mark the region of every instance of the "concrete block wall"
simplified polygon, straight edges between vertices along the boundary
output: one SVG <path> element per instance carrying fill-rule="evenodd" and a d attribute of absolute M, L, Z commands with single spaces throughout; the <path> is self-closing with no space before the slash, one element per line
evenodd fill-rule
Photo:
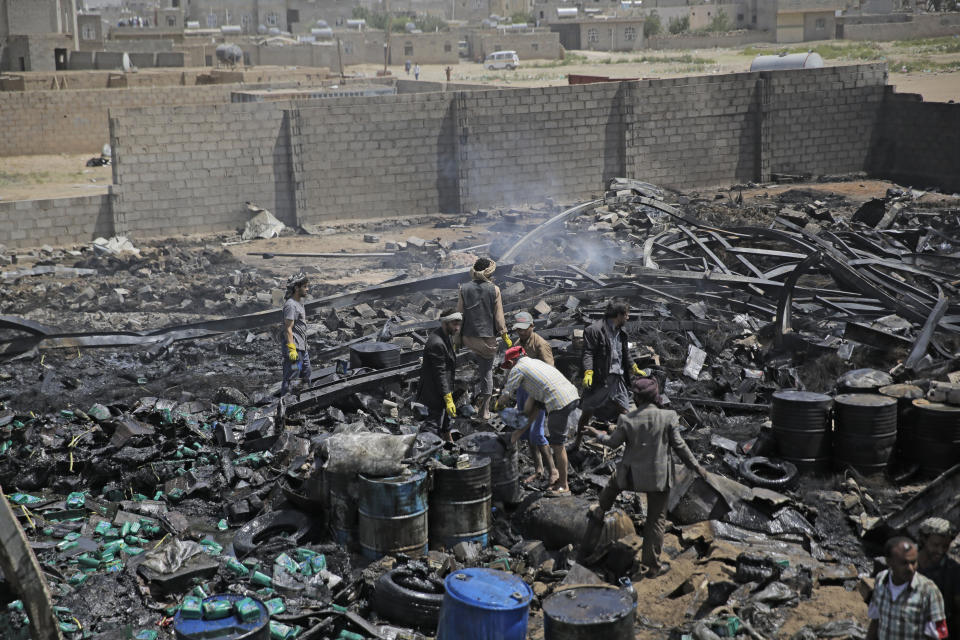
<path fill-rule="evenodd" d="M 185 233 L 219 231 L 243 226 L 251 216 L 243 203 L 251 201 L 269 210 L 286 222 L 291 222 L 293 186 L 291 180 L 288 124 L 284 112 L 291 104 L 284 102 L 176 106 L 158 106 L 126 110 L 111 117 L 111 141 L 114 145 L 114 215 L 117 232 L 139 237 L 157 237 Z"/>
<path fill-rule="evenodd" d="M 226 85 L 178 87 L 140 87 L 105 90 L 60 90 L 17 92 L 0 92 L 0 118 L 3 122 L 3 133 L 0 137 L 0 156 L 65 153 L 99 153 L 103 144 L 109 140 L 108 110 L 155 105 L 208 104 L 228 102 L 233 87 Z"/>
<path fill-rule="evenodd" d="M 920 189 L 935 186 L 947 191 L 960 192 L 960 103 L 924 103 L 918 94 L 897 94 L 889 90 L 884 104 L 882 124 L 871 159 L 871 172 Z"/>
<path fill-rule="evenodd" d="M 109 194 L 80 197 L 0 202 L 0 237 L 7 246 L 12 248 L 37 247 L 46 244 L 60 246 L 89 241 L 99 236 L 109 237 L 114 234 Z"/>
<path fill-rule="evenodd" d="M 775 34 L 771 32 L 757 29 L 752 29 L 724 34 L 716 34 L 704 32 L 679 34 L 675 35 L 666 34 L 648 37 L 645 41 L 645 48 L 656 50 L 701 49 L 719 47 L 740 47 L 761 42 L 775 42 Z M 710 57 L 709 52 L 699 52 L 700 57 Z M 665 25 L 667 20 L 661 16 Z"/>
<path fill-rule="evenodd" d="M 937 136 L 932 128 L 915 133 L 929 148 L 904 140 L 914 129 L 893 127 L 893 110 L 884 117 L 886 71 L 884 65 L 853 65 L 815 70 L 753 73 L 526 89 L 423 93 L 363 98 L 151 108 L 121 112 L 111 120 L 115 159 L 114 213 L 118 232 L 157 236 L 241 227 L 249 216 L 242 203 L 249 200 L 267 208 L 287 224 L 453 211 L 537 201 L 550 197 L 568 201 L 596 196 L 610 177 L 625 175 L 680 189 L 768 179 L 771 173 L 824 174 L 862 171 L 878 164 L 902 171 L 909 166 L 900 160 L 885 161 L 877 151 L 880 137 L 892 137 L 908 154 L 956 157 L 956 134 Z M 930 110 L 934 121 L 957 132 L 955 110 L 942 111 Z M 951 159 L 942 174 L 958 164 Z"/>
<path fill-rule="evenodd" d="M 458 98 L 460 151 L 459 162 L 461 205 L 466 210 L 493 204 L 509 204 L 540 201 L 547 196 L 563 199 L 572 199 L 599 192 L 605 179 L 622 174 L 624 169 L 623 122 L 624 93 L 620 83 L 600 83 L 587 85 L 459 93 Z"/>
<path fill-rule="evenodd" d="M 294 135 L 293 160 L 299 221 L 314 223 L 335 219 L 368 219 L 417 212 L 456 212 L 460 210 L 456 150 L 456 116 L 452 94 L 432 93 L 364 98 L 344 98 L 329 100 L 332 104 L 314 108 L 301 107 L 290 116 Z"/>
<path fill-rule="evenodd" d="M 906 22 L 855 24 L 847 22 L 843 25 L 843 38 L 847 40 L 872 41 L 890 41 L 903 39 L 954 36 L 960 31 L 960 14 L 954 13 L 913 15 L 911 20 Z"/>
<path fill-rule="evenodd" d="M 677 189 L 694 185 L 714 185 L 751 180 L 758 174 L 758 161 L 756 108 L 757 74 L 738 74 L 638 81 L 624 84 L 632 87 L 632 115 L 626 142 L 626 175 Z"/>
<path fill-rule="evenodd" d="M 761 74 L 770 84 L 768 112 L 769 124 L 765 137 L 764 162 L 769 164 L 769 172 L 817 175 L 848 172 L 856 168 L 865 169 L 879 124 L 887 79 L 885 64 L 868 64 Z"/>

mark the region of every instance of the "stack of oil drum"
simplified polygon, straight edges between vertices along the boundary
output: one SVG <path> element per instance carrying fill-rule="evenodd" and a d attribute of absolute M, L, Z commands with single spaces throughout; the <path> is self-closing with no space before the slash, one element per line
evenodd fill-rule
<path fill-rule="evenodd" d="M 329 527 L 335 541 L 349 547 L 357 547 L 364 556 L 374 559 L 390 554 L 422 555 L 430 548 L 451 548 L 461 542 L 477 542 L 487 546 L 493 501 L 515 503 L 520 496 L 515 447 L 506 453 L 495 434 L 478 433 L 461 440 L 461 450 L 467 451 L 454 466 L 438 466 L 429 471 L 414 468 L 400 476 L 384 477 L 324 472 Z"/>
<path fill-rule="evenodd" d="M 792 389 L 779 390 L 773 394 L 771 413 L 773 432 L 781 458 L 792 462 L 803 472 L 824 472 L 834 468 L 851 467 L 864 474 L 882 473 L 894 459 L 907 465 L 918 465 L 926 474 L 939 474 L 960 462 L 960 407 L 927 400 L 919 386 L 895 383 L 887 373 L 868 369 L 859 369 L 846 374 L 837 380 L 837 392 L 835 396 Z"/>

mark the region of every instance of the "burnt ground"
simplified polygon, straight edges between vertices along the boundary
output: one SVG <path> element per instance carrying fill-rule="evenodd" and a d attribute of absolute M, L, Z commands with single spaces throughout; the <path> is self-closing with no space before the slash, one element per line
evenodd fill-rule
<path fill-rule="evenodd" d="M 410 406 L 415 382 L 398 378 L 274 420 L 280 356 L 273 323 L 199 338 L 126 347 L 77 348 L 63 335 L 58 349 L 34 341 L 22 329 L 0 329 L 5 360 L 0 371 L 0 482 L 6 495 L 23 502 L 18 515 L 48 572 L 55 604 L 69 608 L 79 627 L 95 634 L 125 627 L 169 633 L 169 610 L 198 585 L 209 593 L 254 591 L 224 565 L 234 536 L 252 517 L 292 506 L 290 491 L 322 461 L 323 441 L 333 430 L 364 428 L 386 433 L 414 433 L 417 423 Z M 624 293 L 622 284 L 640 272 L 644 240 L 656 237 L 655 258 L 661 269 L 720 272 L 696 246 L 677 248 L 690 221 L 721 229 L 763 228 L 783 216 L 814 234 L 856 232 L 852 217 L 872 197 L 904 209 L 892 227 L 906 237 L 923 227 L 940 230 L 914 251 L 956 256 L 957 199 L 855 177 L 833 182 L 796 185 L 744 185 L 717 192 L 663 194 L 688 220 L 683 221 L 613 198 L 524 250 L 509 276 L 497 274 L 507 310 L 533 310 L 539 331 L 551 336 L 561 370 L 579 378 L 577 345 L 570 331 L 586 326 L 611 296 L 567 266 L 578 265 L 631 302 L 634 316 L 628 328 L 635 352 L 654 372 L 686 422 L 688 443 L 712 472 L 743 482 L 737 468 L 746 448 L 776 457 L 768 439 L 769 414 L 746 405 L 766 405 L 781 387 L 832 393 L 839 375 L 865 366 L 895 373 L 896 382 L 928 382 L 956 369 L 957 334 L 937 332 L 937 351 L 915 372 L 897 371 L 907 347 L 843 339 L 845 322 L 860 322 L 912 341 L 920 322 L 896 322 L 891 308 L 841 314 L 798 298 L 793 323 L 802 341 L 785 350 L 775 343 L 770 292 L 697 293 L 689 284 L 658 280 L 651 291 Z M 300 267 L 311 274 L 313 300 L 401 278 L 423 278 L 466 266 L 489 249 L 495 256 L 565 206 L 550 202 L 529 207 L 363 225 L 344 223 L 306 235 L 287 230 L 280 238 L 238 244 L 238 233 L 143 242 L 136 253 L 109 254 L 92 247 L 47 248 L 17 255 L 0 280 L 0 314 L 50 327 L 54 333 L 122 331 L 132 333 L 277 309 L 286 276 Z M 792 637 L 804 627 L 849 620 L 866 627 L 862 587 L 874 570 L 875 549 L 860 541 L 860 524 L 892 511 L 925 485 L 926 477 L 902 464 L 892 474 L 867 476 L 856 470 L 802 475 L 776 499 L 750 498 L 753 536 L 788 545 L 776 553 L 748 536 L 708 527 L 719 518 L 674 518 L 664 545 L 673 567 L 665 577 L 640 581 L 636 637 L 678 637 L 700 621 L 719 621 L 728 611 L 772 637 Z M 406 327 L 434 319 L 441 308 L 456 301 L 452 289 L 428 289 L 356 305 L 319 307 L 311 313 L 310 342 L 317 389 L 337 381 L 321 370 L 349 357 L 344 343 L 394 327 L 393 341 L 414 352 L 428 329 Z M 268 569 L 279 553 L 305 548 L 323 553 L 340 586 L 313 579 L 276 590 L 287 602 L 289 622 L 311 627 L 331 600 L 375 620 L 369 604 L 372 583 L 388 564 L 371 564 L 337 546 L 321 531 L 297 544 L 281 537 L 262 541 L 252 555 Z M 495 564 L 507 556 L 541 599 L 561 585 L 579 550 L 549 549 L 549 566 L 518 550 L 523 507 L 499 505 L 490 549 L 459 564 Z M 136 568 L 152 547 L 175 540 L 204 542 L 214 567 L 199 580 L 161 589 Z M 725 598 L 737 586 L 738 555 L 753 548 L 792 567 L 813 566 L 809 589 L 800 574 L 780 577 L 790 594 L 766 600 L 756 595 L 769 580 Z M 581 499 L 591 500 L 612 469 L 612 456 L 590 442 L 572 457 L 571 487 Z M 157 529 L 124 540 L 135 551 L 99 556 L 113 534 L 95 531 L 101 519 L 117 524 L 128 514 Z M 392 257 L 355 259 L 264 258 L 250 253 L 308 253 L 330 251 L 389 251 Z M 587 565 L 608 581 L 637 569 L 611 551 Z M 802 518 L 792 530 L 774 532 L 769 519 L 786 504 Z M 643 519 L 640 499 L 624 493 L 619 504 L 640 533 Z M 839 285 L 822 269 L 800 279 L 800 286 L 833 288 Z M 460 419 L 461 434 L 501 429 L 502 423 Z M 695 376 L 684 374 L 693 346 L 707 354 Z M 744 235 L 737 245 L 784 251 L 789 248 Z M 0 637 L 22 637 L 22 621 L 12 612 Z M 785 259 L 742 253 L 766 272 Z M 51 266 L 94 270 L 86 275 L 29 272 Z M 735 265 L 737 251 L 725 245 L 713 251 L 724 264 Z M 530 637 L 542 637 L 541 612 L 534 603 Z M 464 366 L 457 383 L 469 395 L 474 369 Z M 97 555 L 97 569 L 86 574 L 76 558 Z M 956 282 L 935 283 L 955 304 Z M 217 430 L 233 431 L 240 445 L 223 444 Z M 532 471 L 525 448 L 521 448 L 520 476 Z M 393 418 L 382 400 L 396 401 L 400 412 Z M 82 491 L 81 508 L 65 500 Z M 449 571 L 438 554 L 433 571 Z M 537 499 L 536 487 L 526 486 L 527 499 Z M 579 519 L 579 502 L 565 512 Z"/>

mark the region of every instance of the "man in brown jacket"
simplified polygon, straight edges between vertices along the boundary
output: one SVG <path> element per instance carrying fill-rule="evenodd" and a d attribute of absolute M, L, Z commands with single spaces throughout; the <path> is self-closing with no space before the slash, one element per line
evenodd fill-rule
<path fill-rule="evenodd" d="M 606 511 L 611 508 L 620 492 L 626 490 L 646 493 L 647 513 L 643 531 L 642 571 L 646 577 L 656 577 L 664 572 L 660 560 L 663 538 L 666 526 L 666 512 L 670 489 L 675 483 L 675 464 L 670 451 L 676 452 L 683 462 L 706 480 L 707 472 L 697 461 L 679 433 L 679 417 L 675 411 L 661 409 L 658 384 L 653 378 L 636 378 L 632 385 L 637 410 L 620 417 L 612 434 L 608 435 L 591 427 L 587 428 L 605 446 L 613 448 L 626 444 L 622 458 L 609 482 L 599 495 L 599 508 L 592 508 L 589 516 L 593 519 L 601 521 Z"/>
<path fill-rule="evenodd" d="M 488 409 L 493 389 L 493 369 L 494 359 L 497 353 L 497 335 L 501 338 L 508 348 L 513 346 L 507 332 L 503 309 L 500 289 L 490 280 L 497 264 L 487 258 L 477 258 L 471 270 L 471 281 L 460 286 L 457 309 L 463 316 L 461 332 L 462 344 L 471 351 L 473 358 L 477 365 L 480 381 L 475 398 L 478 417 L 482 420 L 489 419 Z"/>

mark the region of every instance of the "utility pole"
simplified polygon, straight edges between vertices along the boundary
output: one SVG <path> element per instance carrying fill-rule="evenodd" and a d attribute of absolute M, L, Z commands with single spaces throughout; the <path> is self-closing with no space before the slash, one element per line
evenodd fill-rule
<path fill-rule="evenodd" d="M 386 15 L 386 30 L 384 46 L 384 75 L 388 75 L 388 62 L 390 55 L 390 45 L 391 23 L 390 5 L 389 0 L 384 0 L 384 3 Z"/>
<path fill-rule="evenodd" d="M 344 75 L 342 58 L 341 43 L 341 39 L 337 37 L 337 49 L 339 65 L 339 74 L 342 81 Z"/>

